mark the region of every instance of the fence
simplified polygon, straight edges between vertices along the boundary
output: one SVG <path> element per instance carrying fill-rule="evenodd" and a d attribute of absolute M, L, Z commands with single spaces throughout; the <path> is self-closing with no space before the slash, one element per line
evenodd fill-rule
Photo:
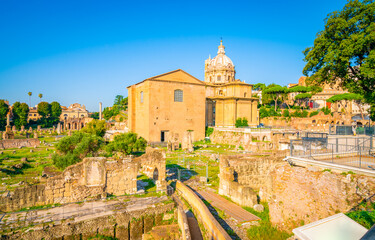
<path fill-rule="evenodd" d="M 337 138 L 327 141 L 327 139 L 311 139 L 291 140 L 290 145 L 290 156 L 326 162 L 371 170 L 375 170 L 375 150 L 373 144 L 373 137 L 364 137 L 360 138 Z"/>
<path fill-rule="evenodd" d="M 353 131 L 353 127 L 348 125 L 330 125 L 329 132 L 329 134 L 334 135 L 354 135 Z M 373 136 L 375 133 L 375 126 L 370 126 L 372 127 L 366 126 L 358 126 L 356 129 L 356 135 L 362 135 Z"/>

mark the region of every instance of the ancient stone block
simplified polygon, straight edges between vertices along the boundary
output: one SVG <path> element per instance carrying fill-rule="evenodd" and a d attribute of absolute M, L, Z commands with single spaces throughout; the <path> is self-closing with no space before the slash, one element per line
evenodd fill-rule
<path fill-rule="evenodd" d="M 117 226 L 116 229 L 116 235 L 115 237 L 120 240 L 129 240 L 129 234 L 130 236 L 129 229 L 129 228 L 125 226 Z"/>
<path fill-rule="evenodd" d="M 146 215 L 143 220 L 144 222 L 144 233 L 146 233 L 150 231 L 153 227 L 154 226 L 154 222 L 155 216 L 153 215 Z"/>
<path fill-rule="evenodd" d="M 130 223 L 130 239 L 135 240 L 140 240 L 142 239 L 143 231 L 143 220 L 141 219 L 133 219 Z"/>

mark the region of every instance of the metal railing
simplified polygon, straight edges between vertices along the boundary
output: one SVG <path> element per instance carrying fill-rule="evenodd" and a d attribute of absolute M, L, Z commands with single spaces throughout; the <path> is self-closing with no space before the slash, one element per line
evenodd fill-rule
<path fill-rule="evenodd" d="M 373 137 L 368 137 L 364 138 L 350 138 L 349 140 L 345 138 L 341 138 L 331 139 L 334 141 L 328 141 L 321 139 L 311 139 L 291 140 L 290 145 L 290 156 L 295 157 L 337 164 L 366 169 L 375 171 L 375 149 L 373 145 Z"/>
<path fill-rule="evenodd" d="M 349 125 L 330 125 L 329 132 L 329 134 L 334 135 L 354 135 L 353 131 L 353 127 Z M 359 126 L 354 130 L 356 131 L 356 135 L 364 135 L 371 136 L 375 135 L 375 126 L 370 126 L 372 127 L 366 126 Z"/>

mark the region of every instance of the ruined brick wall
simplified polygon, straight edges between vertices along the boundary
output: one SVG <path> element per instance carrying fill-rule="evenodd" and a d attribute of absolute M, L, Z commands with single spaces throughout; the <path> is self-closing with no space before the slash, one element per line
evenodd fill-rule
<path fill-rule="evenodd" d="M 91 158 L 85 158 L 82 162 L 68 167 L 60 174 L 54 177 L 49 178 L 45 184 L 38 185 L 34 185 L 18 188 L 8 196 L 4 196 L 0 197 L 0 211 L 13 211 L 22 208 L 38 205 L 61 203 L 65 203 L 81 201 L 87 198 L 100 198 L 105 197 L 109 194 L 120 195 L 136 192 L 137 165 L 131 162 L 124 160 L 115 161 L 115 163 L 101 157 L 95 157 Z"/>
<path fill-rule="evenodd" d="M 166 161 L 165 156 L 166 158 L 165 151 L 162 149 L 155 149 L 148 147 L 146 150 L 146 154 L 143 155 L 135 159 L 141 171 L 149 178 L 154 180 L 157 188 L 157 190 L 165 190 L 166 188 L 166 179 L 165 181 L 166 175 Z"/>
<path fill-rule="evenodd" d="M 261 189 L 261 192 L 268 202 L 271 222 L 281 229 L 291 232 L 292 229 L 333 215 L 341 212 L 345 213 L 357 205 L 363 200 L 368 198 L 374 194 L 375 190 L 375 178 L 365 176 L 356 174 L 340 174 L 327 171 L 322 171 L 313 167 L 306 168 L 300 167 L 292 167 L 287 164 L 277 168 L 270 174 L 272 187 L 268 189 Z"/>
<path fill-rule="evenodd" d="M 148 232 L 155 226 L 161 225 L 164 214 L 174 209 L 176 204 L 171 203 L 153 208 L 149 208 L 145 210 L 134 211 L 130 213 L 126 211 L 122 212 L 120 211 L 113 214 L 77 222 L 73 220 L 68 220 L 64 222 L 50 224 L 46 224 L 42 227 L 37 226 L 33 231 L 20 231 L 14 232 L 10 231 L 6 235 L 2 235 L 2 239 L 82 239 L 89 239 L 93 238 L 98 234 L 119 239 L 128 239 L 141 240 L 143 234 Z"/>
<path fill-rule="evenodd" d="M 40 145 L 40 141 L 37 139 L 8 139 L 4 140 L 0 140 L 0 149 L 16 148 L 25 147 L 33 147 L 38 146 Z"/>
<path fill-rule="evenodd" d="M 210 137 L 211 142 L 215 144 L 227 144 L 237 146 L 242 146 L 245 150 L 250 151 L 257 151 L 270 150 L 277 149 L 278 144 L 274 141 L 273 136 L 271 132 L 246 132 L 245 129 L 216 129 L 216 127 Z"/>
<path fill-rule="evenodd" d="M 219 189 L 219 193 L 231 198 L 235 202 L 244 206 L 252 206 L 257 203 L 257 197 L 254 190 L 259 190 L 262 188 L 270 189 L 272 181 L 271 182 L 270 173 L 279 165 L 286 164 L 282 161 L 283 155 L 282 151 L 280 153 L 271 155 L 263 156 L 240 155 L 236 156 L 221 156 L 220 161 L 220 172 L 219 176 L 220 180 Z"/>
<path fill-rule="evenodd" d="M 148 177 L 153 178 L 158 177 L 155 180 L 158 190 L 166 190 L 165 172 L 166 168 L 165 161 L 165 152 L 149 148 L 146 153 L 140 157 L 132 159 L 125 159 L 115 160 L 102 157 L 96 157 L 86 158 L 81 162 L 68 167 L 60 174 L 54 177 L 49 178 L 45 184 L 33 186 L 28 186 L 17 189 L 8 196 L 4 195 L 0 197 L 0 211 L 12 211 L 31 206 L 60 203 L 78 202 L 88 198 L 103 198 L 110 194 L 115 195 L 133 194 L 137 192 L 137 174 L 141 168 Z"/>

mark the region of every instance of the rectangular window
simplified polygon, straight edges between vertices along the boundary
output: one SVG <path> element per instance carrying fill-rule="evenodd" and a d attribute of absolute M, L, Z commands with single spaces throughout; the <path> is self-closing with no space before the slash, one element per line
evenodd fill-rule
<path fill-rule="evenodd" d="M 143 91 L 141 91 L 140 94 L 140 102 L 143 103 Z"/>
<path fill-rule="evenodd" d="M 174 101 L 177 102 L 183 102 L 183 91 L 181 90 L 175 90 L 174 93 Z"/>

